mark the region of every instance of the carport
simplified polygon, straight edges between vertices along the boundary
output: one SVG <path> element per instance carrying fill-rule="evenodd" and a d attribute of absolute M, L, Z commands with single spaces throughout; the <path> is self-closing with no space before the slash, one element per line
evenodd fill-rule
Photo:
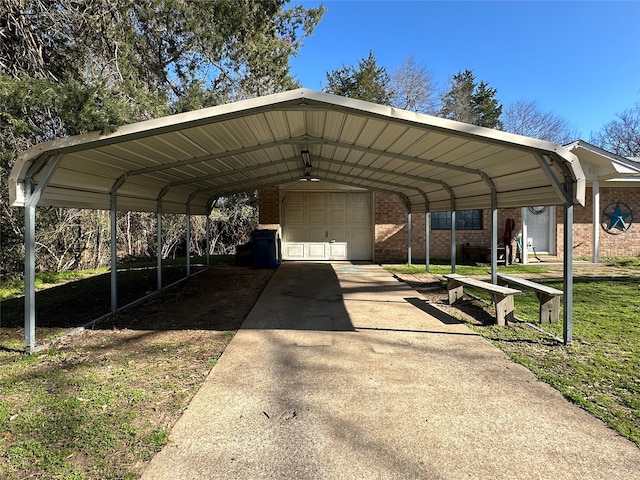
<path fill-rule="evenodd" d="M 564 216 L 564 341 L 570 344 L 572 333 L 572 232 L 574 204 L 584 204 L 585 178 L 576 155 L 556 144 L 471 125 L 304 89 L 300 89 L 124 126 L 109 134 L 93 133 L 41 143 L 21 154 L 9 177 L 11 204 L 25 208 L 25 342 L 28 350 L 35 348 L 35 209 L 40 206 L 111 210 L 111 310 L 117 310 L 117 289 L 115 225 L 117 211 L 140 211 L 186 215 L 187 245 L 189 245 L 190 215 L 209 215 L 216 198 L 299 180 L 315 180 L 396 194 L 407 208 L 408 215 L 426 214 L 427 248 L 428 253 L 429 212 L 451 211 L 451 271 L 456 272 L 455 211 L 471 209 L 490 209 L 492 222 L 492 279 L 496 283 L 497 259 L 497 209 L 511 207 L 563 205 Z M 158 257 L 158 283 L 161 287 L 161 261 Z"/>

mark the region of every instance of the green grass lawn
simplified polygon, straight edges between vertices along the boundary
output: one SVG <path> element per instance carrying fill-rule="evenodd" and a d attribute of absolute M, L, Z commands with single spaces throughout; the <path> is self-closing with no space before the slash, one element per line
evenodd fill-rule
<path fill-rule="evenodd" d="M 4 341 L 20 329 L 2 324 L 0 354 L 0 478 L 10 480 L 27 478 L 102 479 L 137 479 L 142 465 L 165 445 L 171 427 L 233 336 L 233 332 L 203 332 L 184 330 L 150 332 L 112 329 L 85 331 L 81 343 L 76 338 L 31 356 L 17 351 L 22 341 L 21 335 L 13 335 L 12 344 Z M 615 269 L 577 271 L 574 282 L 573 344 L 566 347 L 552 338 L 562 335 L 562 324 L 543 326 L 553 335 L 546 335 L 519 321 L 507 327 L 486 326 L 474 328 L 513 359 L 559 390 L 569 399 L 589 411 L 640 446 L 640 271 L 640 261 L 617 261 Z M 547 266 L 508 266 L 508 273 L 523 273 L 542 283 L 562 289 L 561 273 Z M 528 294 L 516 298 L 516 315 L 527 322 L 536 322 L 538 306 L 535 296 Z M 96 276 L 79 281 L 88 287 L 82 306 L 87 309 L 87 295 L 102 292 L 103 286 L 91 282 L 106 275 L 96 271 Z M 488 267 L 458 265 L 457 273 L 487 275 Z M 424 266 L 388 266 L 393 272 L 424 273 Z M 449 265 L 431 265 L 431 274 L 449 274 Z M 64 283 L 70 279 L 44 276 L 49 285 Z M 142 277 L 149 273 L 143 268 L 135 271 Z M 69 290 L 79 290 L 80 285 L 68 284 Z M 3 307 L 19 299 L 3 301 Z M 541 273 L 549 278 L 537 279 Z"/>
<path fill-rule="evenodd" d="M 71 337 L 65 337 L 49 348 L 32 355 L 23 353 L 22 297 L 23 286 L 19 281 L 0 286 L 3 322 L 0 329 L 0 480 L 16 480 L 35 478 L 75 480 L 137 479 L 143 465 L 166 444 L 169 431 L 234 335 L 234 331 L 183 329 L 156 329 L 150 324 L 148 330 L 110 328 L 99 325 Z M 38 327 L 38 338 L 46 340 L 105 313 L 109 307 L 109 273 L 104 271 L 38 274 L 38 303 L 43 311 L 51 310 L 69 320 L 65 328 Z M 119 274 L 123 290 L 136 295 L 155 286 L 155 262 L 134 265 Z M 184 276 L 183 260 L 163 262 L 169 281 Z M 233 257 L 212 257 L 212 263 L 232 263 Z M 154 308 L 159 309 L 164 303 L 157 303 Z"/>
<path fill-rule="evenodd" d="M 562 323 L 542 326 L 552 335 L 546 335 L 522 323 L 516 323 L 505 328 L 496 326 L 474 327 L 515 361 L 527 367 L 541 379 L 558 389 L 569 399 L 595 415 L 623 435 L 640 445 L 640 259 L 623 259 L 611 263 L 620 270 L 594 270 L 582 276 L 579 271 L 574 275 L 573 340 L 571 346 L 565 346 L 554 340 L 551 336 L 562 337 Z M 559 278 L 537 279 L 535 275 L 554 273 L 545 266 L 509 266 L 506 272 L 527 274 L 537 282 L 561 289 L 563 285 L 561 272 L 557 273 Z M 537 323 L 538 301 L 531 292 L 516 298 L 516 316 L 526 322 Z M 489 273 L 488 267 L 457 266 L 457 273 L 468 275 L 481 275 Z M 424 266 L 389 266 L 391 272 L 412 273 L 424 273 Z M 437 275 L 450 273 L 449 265 L 432 265 L 429 272 Z M 475 295 L 489 300 L 482 292 L 469 290 Z"/>

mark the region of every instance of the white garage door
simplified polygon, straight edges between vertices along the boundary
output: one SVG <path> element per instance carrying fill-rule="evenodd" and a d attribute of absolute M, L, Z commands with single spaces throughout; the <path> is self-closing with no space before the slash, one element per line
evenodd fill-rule
<path fill-rule="evenodd" d="M 303 192 L 287 191 L 283 203 L 283 240 L 282 250 L 284 260 L 372 260 L 372 239 L 371 194 L 367 192 Z"/>

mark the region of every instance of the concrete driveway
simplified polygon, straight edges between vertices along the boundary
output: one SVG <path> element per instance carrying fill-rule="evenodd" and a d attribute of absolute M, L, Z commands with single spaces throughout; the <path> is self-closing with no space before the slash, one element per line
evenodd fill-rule
<path fill-rule="evenodd" d="M 150 463 L 142 479 L 502 479 L 635 479 L 640 471 L 640 449 L 573 404 L 472 331 L 419 299 L 416 292 L 375 265 L 308 263 L 286 263 L 281 265 L 242 327 L 170 434 L 169 443 Z"/>

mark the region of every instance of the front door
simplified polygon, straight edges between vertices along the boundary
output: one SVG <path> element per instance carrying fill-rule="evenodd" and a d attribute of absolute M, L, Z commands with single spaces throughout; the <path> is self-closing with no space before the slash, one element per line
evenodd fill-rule
<path fill-rule="evenodd" d="M 543 253 L 547 254 L 551 253 L 552 247 L 551 236 L 553 232 L 553 224 L 551 223 L 553 207 L 529 207 L 527 210 L 527 244 L 529 253 Z"/>

